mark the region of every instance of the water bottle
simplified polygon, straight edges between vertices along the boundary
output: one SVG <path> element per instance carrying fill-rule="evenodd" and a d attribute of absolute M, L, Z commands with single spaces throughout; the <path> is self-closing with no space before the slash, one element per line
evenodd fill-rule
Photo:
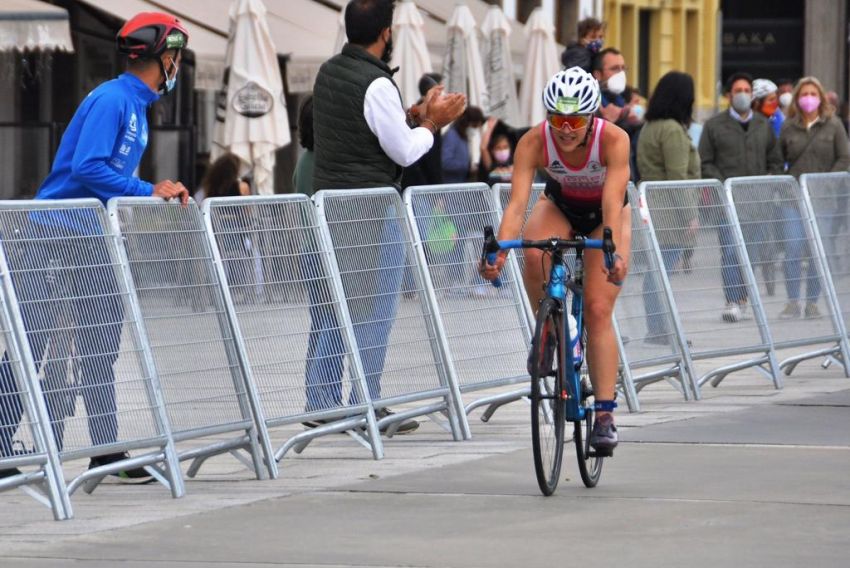
<path fill-rule="evenodd" d="M 574 364 L 577 369 L 582 364 L 582 356 L 581 345 L 579 341 L 577 321 L 572 314 L 568 314 L 569 343 L 569 347 L 571 350 Z"/>

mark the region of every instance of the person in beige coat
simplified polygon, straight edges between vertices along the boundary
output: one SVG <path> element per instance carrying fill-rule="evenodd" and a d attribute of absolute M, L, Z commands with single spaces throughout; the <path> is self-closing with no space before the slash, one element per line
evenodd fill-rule
<path fill-rule="evenodd" d="M 793 100 L 780 135 L 780 147 L 788 168 L 788 173 L 796 177 L 805 173 L 824 172 L 846 172 L 850 166 L 850 152 L 847 135 L 840 120 L 834 116 L 835 109 L 827 100 L 821 83 L 814 77 L 804 77 L 798 81 L 793 93 Z M 787 319 L 797 318 L 802 315 L 808 319 L 821 317 L 817 304 L 821 290 L 815 262 L 807 262 L 805 309 L 801 308 L 802 261 L 812 253 L 807 250 L 805 230 L 799 210 L 787 200 L 781 208 L 784 221 L 785 258 L 784 263 L 785 282 L 788 301 L 779 317 Z"/>
<path fill-rule="evenodd" d="M 693 80 L 690 75 L 676 71 L 665 74 L 659 81 L 650 99 L 645 124 L 640 134 L 637 146 L 637 162 L 642 181 L 656 181 L 700 179 L 700 159 L 687 133 L 692 117 L 695 94 Z M 679 263 L 686 249 L 693 246 L 695 236 L 698 229 L 697 190 L 683 191 L 673 187 L 653 194 L 655 203 L 664 210 L 665 224 L 678 230 L 661 230 L 656 232 L 665 269 L 668 273 Z M 653 273 L 644 276 L 643 291 L 644 305 L 647 316 L 647 343 L 666 344 L 671 340 L 659 298 L 661 284 Z"/>

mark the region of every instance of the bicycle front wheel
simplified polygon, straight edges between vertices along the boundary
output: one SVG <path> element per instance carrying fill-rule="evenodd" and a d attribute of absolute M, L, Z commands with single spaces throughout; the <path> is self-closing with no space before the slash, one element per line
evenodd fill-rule
<path fill-rule="evenodd" d="M 565 390 L 563 375 L 564 364 L 563 317 L 557 301 L 547 297 L 540 305 L 532 348 L 530 371 L 532 384 L 531 393 L 531 420 L 534 463 L 538 484 L 542 493 L 547 496 L 553 495 L 559 480 L 563 454 L 565 422 Z"/>

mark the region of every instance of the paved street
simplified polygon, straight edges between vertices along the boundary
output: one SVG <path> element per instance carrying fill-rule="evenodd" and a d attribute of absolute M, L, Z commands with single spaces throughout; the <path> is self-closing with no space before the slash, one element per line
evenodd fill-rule
<path fill-rule="evenodd" d="M 187 481 L 187 497 L 174 501 L 160 486 L 101 485 L 93 495 L 74 495 L 76 520 L 58 523 L 21 493 L 3 493 L 0 520 L 3 567 L 102 566 L 138 567 L 235 566 L 549 566 L 572 552 L 608 565 L 653 566 L 799 566 L 802 561 L 819 566 L 846 566 L 850 532 L 850 383 L 835 365 L 824 371 L 815 360 L 802 365 L 778 392 L 752 370 L 730 376 L 718 389 L 706 387 L 703 402 L 687 404 L 663 382 L 642 391 L 643 413 L 619 412 L 622 442 L 615 459 L 606 461 L 600 486 L 590 491 L 581 485 L 570 446 L 565 453 L 564 477 L 554 498 L 541 498 L 534 481 L 526 403 L 504 406 L 487 425 L 473 419 L 473 440 L 457 444 L 430 422 L 415 434 L 386 441 L 386 458 L 378 463 L 345 435 L 329 436 L 282 460 L 280 480 L 258 482 L 230 456 L 213 459 L 196 480 Z M 284 428 L 271 433 L 280 439 L 294 430 Z"/>

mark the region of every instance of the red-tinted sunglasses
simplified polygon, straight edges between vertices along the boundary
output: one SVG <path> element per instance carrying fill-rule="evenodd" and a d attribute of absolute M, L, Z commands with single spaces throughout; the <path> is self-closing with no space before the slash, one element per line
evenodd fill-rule
<path fill-rule="evenodd" d="M 591 120 L 592 116 L 588 114 L 580 115 L 547 114 L 547 119 L 550 125 L 550 126 L 558 130 L 564 130 L 565 126 L 569 128 L 570 131 L 578 130 L 587 127 Z"/>

